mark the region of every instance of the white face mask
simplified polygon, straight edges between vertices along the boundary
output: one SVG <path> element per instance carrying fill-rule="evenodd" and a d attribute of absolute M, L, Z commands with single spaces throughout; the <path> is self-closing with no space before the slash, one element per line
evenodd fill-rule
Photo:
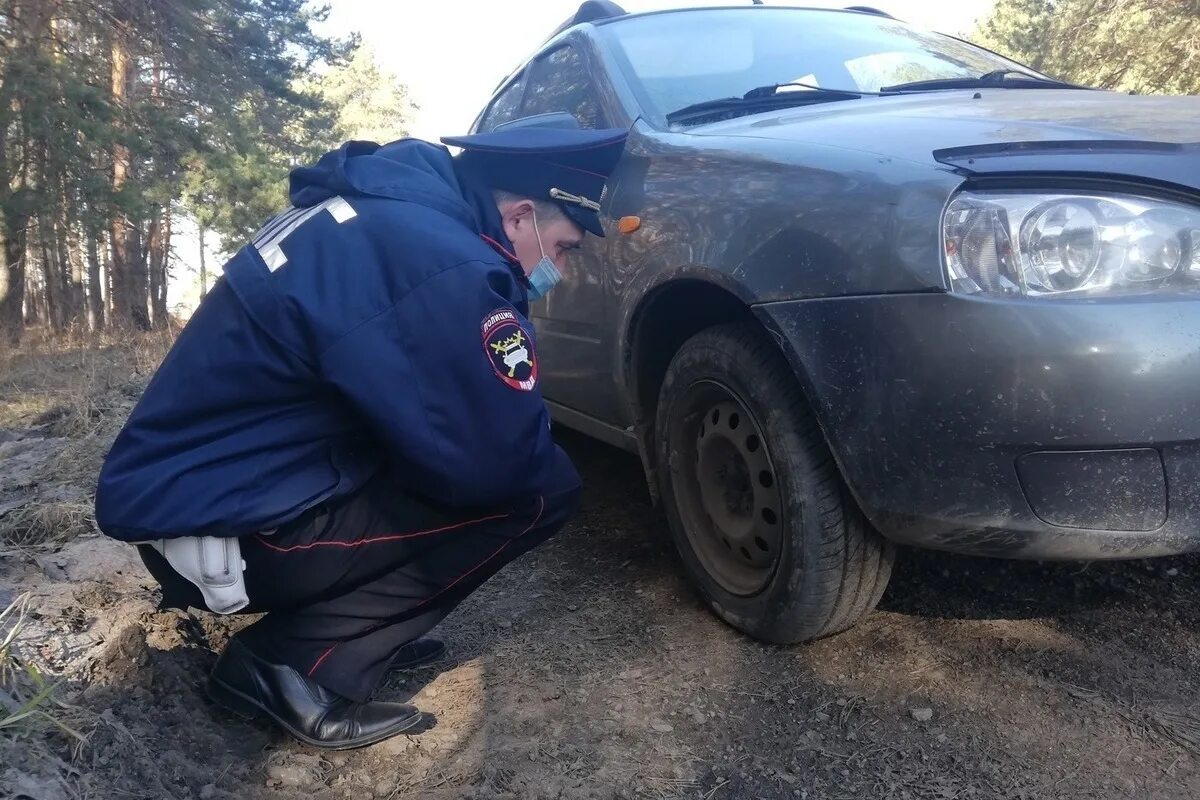
<path fill-rule="evenodd" d="M 533 212 L 533 222 L 537 239 L 541 253 L 541 258 L 527 278 L 531 287 L 528 293 L 529 302 L 533 302 L 545 296 L 562 280 L 562 275 L 553 262 L 545 253 L 536 219 L 536 212 Z"/>

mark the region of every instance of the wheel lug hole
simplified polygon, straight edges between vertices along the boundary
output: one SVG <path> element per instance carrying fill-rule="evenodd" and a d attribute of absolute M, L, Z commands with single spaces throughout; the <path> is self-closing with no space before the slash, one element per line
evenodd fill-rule
<path fill-rule="evenodd" d="M 764 522 L 773 525 L 777 523 L 777 515 L 771 508 L 763 508 L 761 514 L 761 516 Z"/>
<path fill-rule="evenodd" d="M 774 476 L 769 470 L 761 470 L 758 477 L 759 483 L 765 488 L 771 488 L 774 484 Z"/>

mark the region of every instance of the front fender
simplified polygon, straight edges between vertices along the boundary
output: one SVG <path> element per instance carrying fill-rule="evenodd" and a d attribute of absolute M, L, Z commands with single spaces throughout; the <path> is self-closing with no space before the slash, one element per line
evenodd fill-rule
<path fill-rule="evenodd" d="M 754 295 L 748 286 L 729 274 L 705 265 L 686 264 L 659 271 L 645 270 L 637 273 L 619 299 L 615 315 L 614 363 L 616 367 L 613 377 L 623 402 L 630 407 L 636 406 L 635 380 L 632 372 L 634 364 L 634 347 L 644 315 L 658 302 L 669 302 L 669 289 L 686 284 L 711 286 L 733 298 L 744 307 L 749 307 L 754 301 Z M 697 314 L 702 314 L 704 309 L 696 309 Z"/>

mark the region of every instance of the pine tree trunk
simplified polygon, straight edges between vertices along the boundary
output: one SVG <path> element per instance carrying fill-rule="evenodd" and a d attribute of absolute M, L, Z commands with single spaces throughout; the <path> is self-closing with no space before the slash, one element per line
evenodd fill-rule
<path fill-rule="evenodd" d="M 64 212 L 64 207 L 52 213 L 51 221 L 46 230 L 47 244 L 51 261 L 50 272 L 54 280 L 54 290 L 57 301 L 55 324 L 57 330 L 67 330 L 76 317 L 73 280 L 73 268 L 67 243 L 66 226 L 59 215 Z"/>
<path fill-rule="evenodd" d="M 86 233 L 87 243 L 88 276 L 87 285 L 89 326 L 92 331 L 103 330 L 105 321 L 104 308 L 103 278 L 101 268 L 98 239 L 101 234 L 97 231 L 90 231 Z"/>
<path fill-rule="evenodd" d="M 166 298 L 167 268 L 170 231 L 170 202 L 165 207 L 155 207 L 152 211 L 150 226 L 146 242 L 147 251 L 142 261 L 148 266 L 149 306 L 153 327 L 159 329 L 167 327 Z M 162 106 L 162 64 L 156 57 L 151 71 L 150 92 L 150 103 L 158 108 Z"/>
<path fill-rule="evenodd" d="M 161 209 L 155 209 L 147 239 L 150 297 L 153 327 L 157 329 L 165 327 L 166 321 L 165 305 L 163 301 L 165 294 L 165 280 L 166 258 L 165 238 L 168 234 L 167 227 L 169 221 Z"/>
<path fill-rule="evenodd" d="M 32 225 L 26 236 L 26 250 L 24 256 L 27 266 L 26 275 L 28 292 L 27 294 L 25 324 L 29 326 L 48 324 L 48 313 L 49 305 L 43 272 L 38 255 L 40 251 L 40 244 Z"/>
<path fill-rule="evenodd" d="M 115 327 L 116 325 L 113 299 L 114 287 L 112 276 L 113 272 L 111 252 L 111 247 L 107 247 L 102 250 L 104 283 L 105 314 L 106 324 L 109 327 Z"/>
<path fill-rule="evenodd" d="M 162 254 L 160 264 L 159 293 L 156 299 L 155 315 L 162 320 L 162 326 L 166 327 L 169 319 L 168 304 L 169 274 L 171 254 L 172 220 L 170 207 L 164 214 L 162 230 L 161 243 Z"/>
<path fill-rule="evenodd" d="M 22 305 L 25 292 L 25 280 L 23 254 L 24 248 L 24 235 L 12 205 L 16 197 L 8 197 L 9 207 L 0 214 L 0 252 L 4 261 L 0 264 L 0 342 L 14 345 L 19 342 L 23 326 Z M 0 119 L 0 186 L 9 189 L 10 179 L 8 151 L 7 119 Z"/>
<path fill-rule="evenodd" d="M 55 332 L 63 329 L 62 312 L 61 282 L 57 267 L 57 261 L 52 250 L 53 236 L 53 227 L 44 223 L 44 219 L 39 218 L 37 226 L 37 241 L 39 250 L 40 264 L 45 302 L 44 320 Z"/>
<path fill-rule="evenodd" d="M 112 283 L 112 319 L 116 326 L 134 325 L 134 302 L 137 286 L 130 273 L 130 242 L 131 226 L 120 204 L 113 206 L 110 223 L 110 279 Z M 116 20 L 114 24 L 111 40 L 111 99 L 116 114 L 122 121 L 126 110 L 129 85 L 132 77 L 132 67 L 129 50 L 129 28 L 127 22 Z M 127 182 L 131 155 L 128 147 L 120 138 L 124 124 L 117 123 L 118 140 L 112 146 L 112 165 L 111 188 L 114 196 L 119 195 Z"/>
<path fill-rule="evenodd" d="M 200 289 L 200 298 L 203 299 L 207 292 L 207 275 L 205 245 L 205 226 L 201 223 L 198 227 L 199 249 Z"/>
<path fill-rule="evenodd" d="M 37 273 L 31 269 L 27 274 L 27 294 L 24 312 L 24 325 L 29 326 L 37 325 L 44 317 L 44 292 L 34 281 Z"/>
<path fill-rule="evenodd" d="M 39 9 L 14 2 L 6 8 L 10 17 L 12 41 L 6 42 L 5 73 L 0 81 L 3 92 L 0 96 L 0 189 L 7 194 L 0 218 L 0 237 L 3 241 L 3 261 L 0 265 L 0 338 L 14 344 L 19 341 L 25 323 L 26 296 L 29 291 L 27 269 L 27 228 L 30 218 L 25 202 L 29 191 L 29 130 L 20 90 L 12 91 L 13 79 L 7 68 L 12 64 L 28 62 L 36 44 L 35 32 L 40 30 Z"/>
<path fill-rule="evenodd" d="M 61 244 L 64 256 L 64 266 L 68 280 L 68 324 L 74 325 L 84 318 L 86 313 L 84 292 L 85 278 L 85 264 L 77 229 L 74 225 L 64 224 L 60 226 Z"/>
<path fill-rule="evenodd" d="M 0 265 L 0 338 L 12 345 L 19 343 L 24 323 L 23 314 L 23 303 L 26 292 L 25 261 L 25 233 L 22 225 L 11 212 L 3 215 L 3 255 L 4 263 Z"/>
<path fill-rule="evenodd" d="M 149 301 L 150 296 L 148 279 L 147 258 L 147 251 L 143 246 L 145 239 L 141 225 L 134 225 L 129 228 L 126 240 L 127 276 L 126 288 L 129 293 L 130 320 L 137 330 L 150 330 Z"/>
<path fill-rule="evenodd" d="M 66 289 L 65 298 L 66 319 L 69 326 L 75 324 L 84 316 L 85 310 L 84 285 L 84 266 L 78 227 L 71 218 L 73 210 L 65 174 L 59 174 L 59 215 L 56 223 L 57 241 L 63 278 Z"/>

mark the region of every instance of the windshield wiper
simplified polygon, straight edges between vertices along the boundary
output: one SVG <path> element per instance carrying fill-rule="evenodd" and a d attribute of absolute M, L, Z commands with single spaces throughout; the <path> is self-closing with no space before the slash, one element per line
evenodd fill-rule
<path fill-rule="evenodd" d="M 880 88 L 879 94 L 891 94 L 946 89 L 996 88 L 1045 89 L 1086 89 L 1087 87 L 1037 76 L 1017 70 L 1007 69 L 988 72 L 976 77 L 938 79 L 908 82 Z"/>
<path fill-rule="evenodd" d="M 801 84 L 790 83 L 756 87 L 740 97 L 734 96 L 704 101 L 690 105 L 667 114 L 667 122 L 674 124 L 715 116 L 724 112 L 734 116 L 787 107 L 862 98 L 860 92 L 819 88 Z M 779 86 L 804 86 L 806 90 L 777 93 Z"/>
<path fill-rule="evenodd" d="M 763 97 L 774 97 L 782 95 L 801 94 L 805 92 L 779 93 L 778 89 L 785 87 L 799 87 L 806 90 L 823 94 L 834 94 L 857 98 L 863 95 L 862 91 L 844 90 L 821 87 L 814 84 L 799 82 L 785 82 L 787 83 L 771 84 L 754 88 L 743 94 L 744 99 L 755 99 Z"/>

